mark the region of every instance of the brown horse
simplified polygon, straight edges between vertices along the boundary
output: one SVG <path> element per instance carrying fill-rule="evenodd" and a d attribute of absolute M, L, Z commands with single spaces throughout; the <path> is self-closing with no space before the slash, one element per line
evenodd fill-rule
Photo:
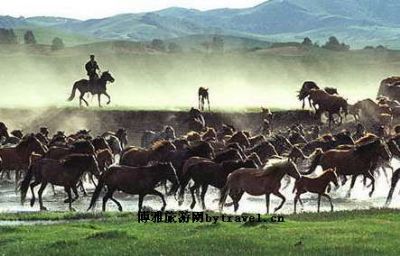
<path fill-rule="evenodd" d="M 301 195 L 307 192 L 316 193 L 318 194 L 318 207 L 317 211 L 320 212 L 320 206 L 321 196 L 326 197 L 330 202 L 331 207 L 331 211 L 333 211 L 333 204 L 331 198 L 325 193 L 331 181 L 337 187 L 339 186 L 336 173 L 335 174 L 335 169 L 329 169 L 319 176 L 315 178 L 311 178 L 302 176 L 299 180 L 296 181 L 293 191 L 294 193 L 296 190 L 296 195 L 294 199 L 294 213 L 296 213 L 296 205 L 299 200 L 302 206 L 304 206 L 300 198 Z"/>
<path fill-rule="evenodd" d="M 241 146 L 246 148 L 250 146 L 250 143 L 248 138 L 245 133 L 246 132 L 241 131 L 239 132 L 234 133 L 230 139 L 228 139 L 226 143 L 229 144 L 233 143 L 237 143 Z"/>
<path fill-rule="evenodd" d="M 281 181 L 286 174 L 297 180 L 301 177 L 296 165 L 289 159 L 287 160 L 281 161 L 263 169 L 247 168 L 239 169 L 233 172 L 228 176 L 226 184 L 222 190 L 219 205 L 221 212 L 222 210 L 228 195 L 232 198 L 234 206 L 234 210 L 237 211 L 239 207 L 239 202 L 244 192 L 254 196 L 266 195 L 266 201 L 267 213 L 269 213 L 270 197 L 271 193 L 282 199 L 281 204 L 275 208 L 275 212 L 279 210 L 283 205 L 287 199 L 280 193 Z"/>
<path fill-rule="evenodd" d="M 351 146 L 345 149 L 333 149 L 322 153 L 316 154 L 307 174 L 313 173 L 317 166 L 320 165 L 323 169 L 336 168 L 338 175 L 352 175 L 352 179 L 350 188 L 347 195 L 350 196 L 350 192 L 354 185 L 356 179 L 359 174 L 371 180 L 371 190 L 368 196 L 372 196 L 375 188 L 375 180 L 371 172 L 376 168 L 372 167 L 377 164 L 379 157 L 387 161 L 391 158 L 391 154 L 388 149 L 386 143 L 378 138 L 374 138 L 373 142 L 368 142 L 362 145 Z M 371 140 L 370 138 L 362 140 Z"/>
<path fill-rule="evenodd" d="M 153 161 L 165 161 L 165 160 L 171 152 L 176 150 L 175 146 L 172 142 L 168 141 L 156 141 L 150 149 L 132 148 L 125 152 L 121 157 L 120 164 L 135 167 L 141 166 L 145 166 Z"/>
<path fill-rule="evenodd" d="M 96 188 L 91 200 L 88 210 L 94 208 L 97 200 L 104 186 L 107 186 L 107 192 L 103 199 L 102 211 L 106 211 L 106 204 L 109 198 L 110 199 L 117 204 L 119 211 L 122 211 L 122 207 L 120 203 L 113 198 L 113 193 L 117 190 L 134 195 L 139 194 L 138 211 L 141 213 L 144 196 L 150 194 L 159 196 L 163 202 L 162 210 L 163 212 L 166 206 L 166 202 L 163 195 L 154 188 L 162 181 L 168 180 L 175 185 L 179 184 L 175 170 L 171 163 L 161 163 L 153 166 L 140 167 L 116 166 L 110 167 L 108 171 L 104 172 L 100 177 L 98 186 Z"/>
<path fill-rule="evenodd" d="M 208 106 L 208 111 L 210 111 L 210 105 L 208 88 L 200 87 L 198 90 L 198 97 L 199 109 L 204 112 L 205 100 L 207 100 Z"/>
<path fill-rule="evenodd" d="M 63 186 L 69 198 L 65 202 L 69 202 L 69 209 L 73 211 L 72 202 L 76 200 L 78 195 L 76 186 L 85 171 L 88 171 L 92 174 L 98 177 L 100 173 L 97 161 L 93 155 L 81 154 L 73 154 L 68 156 L 65 160 L 61 161 L 50 159 L 42 159 L 31 165 L 24 179 L 21 184 L 21 203 L 25 201 L 27 191 L 30 186 L 32 194 L 31 202 L 31 206 L 33 206 L 35 202 L 35 195 L 34 190 L 35 186 L 41 184 L 38 194 L 40 210 L 47 210 L 43 205 L 42 198 L 42 194 L 48 183 L 59 186 Z M 72 200 L 71 192 L 71 188 L 77 197 Z M 34 179 L 33 183 L 30 182 Z"/>
<path fill-rule="evenodd" d="M 33 134 L 31 134 L 24 138 L 16 147 L 12 147 L 0 148 L 0 157 L 2 160 L 2 165 L 0 170 L 6 170 L 8 171 L 15 170 L 15 178 L 16 186 L 18 183 L 19 175 L 19 171 L 23 171 L 28 169 L 30 161 L 30 154 L 35 153 L 42 155 L 44 155 L 47 150 L 45 146 L 40 143 Z"/>

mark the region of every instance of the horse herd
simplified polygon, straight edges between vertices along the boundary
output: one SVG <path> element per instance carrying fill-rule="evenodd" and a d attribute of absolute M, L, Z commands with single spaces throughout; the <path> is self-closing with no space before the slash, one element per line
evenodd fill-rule
<path fill-rule="evenodd" d="M 15 174 L 15 188 L 20 191 L 22 204 L 30 191 L 30 205 L 34 206 L 37 194 L 40 210 L 46 210 L 42 196 L 47 185 L 63 186 L 68 197 L 64 202 L 73 210 L 72 203 L 78 199 L 80 192 L 86 194 L 85 179 L 95 185 L 88 209 L 94 209 L 99 197 L 103 195 L 102 210 L 106 211 L 107 201 L 112 200 L 122 212 L 122 204 L 114 197 L 115 191 L 139 196 L 138 205 L 139 212 L 143 209 L 143 201 L 146 194 L 160 197 L 163 203 L 161 210 L 166 208 L 165 196 L 172 196 L 181 206 L 189 197 L 191 210 L 199 201 L 202 208 L 206 210 L 205 199 L 209 186 L 220 189 L 219 208 L 230 207 L 237 211 L 244 192 L 253 196 L 265 196 L 267 212 L 270 213 L 270 194 L 279 197 L 282 201 L 273 210 L 278 211 L 286 202 L 286 197 L 281 193 L 289 186 L 293 186 L 294 213 L 298 203 L 303 204 L 301 197 L 306 192 L 318 194 L 318 212 L 322 196 L 327 198 L 333 212 L 333 203 L 329 193 L 335 188 L 345 185 L 350 177 L 349 197 L 357 177 L 361 176 L 370 196 L 374 193 L 376 176 L 383 175 L 389 180 L 387 169 L 391 169 L 392 178 L 389 186 L 386 204 L 390 204 L 396 184 L 400 176 L 400 170 L 393 170 L 390 163 L 393 158 L 400 159 L 400 127 L 382 122 L 381 114 L 390 113 L 393 119 L 393 101 L 382 97 L 376 102 L 368 99 L 349 106 L 333 87 L 322 90 L 313 82 L 305 82 L 299 93 L 299 99 L 304 101 L 307 97 L 319 119 L 324 112 L 328 112 L 329 120 L 334 123 L 333 115 L 341 116 L 342 112 L 353 114 L 356 122 L 347 123 L 346 129 L 333 128 L 316 123 L 309 125 L 297 123 L 287 127 L 277 126 L 270 110 L 262 107 L 259 121 L 261 129 L 255 131 L 239 130 L 230 124 L 222 124 L 218 127 L 208 127 L 202 112 L 192 107 L 183 123 L 187 128 L 187 132 L 178 136 L 172 126 L 166 126 L 161 132 L 148 131 L 143 134 L 140 147 L 128 145 L 128 131 L 123 128 L 97 135 L 84 129 L 68 135 L 60 131 L 51 136 L 48 128 L 43 127 L 36 133 L 23 134 L 19 129 L 9 133 L 6 125 L 0 121 L 0 136 L 2 145 L 0 149 L 1 179 L 11 179 L 11 173 Z M 323 172 L 317 176 L 316 170 L 319 165 Z"/>

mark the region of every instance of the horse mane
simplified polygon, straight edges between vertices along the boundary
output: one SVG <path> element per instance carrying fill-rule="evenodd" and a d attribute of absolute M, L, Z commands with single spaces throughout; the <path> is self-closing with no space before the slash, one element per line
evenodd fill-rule
<path fill-rule="evenodd" d="M 173 145 L 170 141 L 164 140 L 159 140 L 152 144 L 151 149 L 151 150 L 156 151 L 157 151 L 163 148 L 168 146 L 172 146 Z"/>
<path fill-rule="evenodd" d="M 360 145 L 371 142 L 375 140 L 378 140 L 379 138 L 378 136 L 372 133 L 367 133 L 366 135 L 359 139 L 355 142 L 356 145 Z"/>
<path fill-rule="evenodd" d="M 292 161 L 289 159 L 278 159 L 275 161 L 271 161 L 270 164 L 265 165 L 262 169 L 263 172 L 260 175 L 260 177 L 268 176 L 278 170 L 284 169 L 285 168 L 289 165 L 294 165 L 293 161 Z"/>

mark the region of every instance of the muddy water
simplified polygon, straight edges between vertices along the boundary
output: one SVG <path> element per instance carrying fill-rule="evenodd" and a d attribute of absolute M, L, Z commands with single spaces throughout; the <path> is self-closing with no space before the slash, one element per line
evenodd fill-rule
<path fill-rule="evenodd" d="M 335 190 L 333 189 L 330 194 L 333 200 L 335 210 L 346 210 L 376 208 L 383 207 L 390 187 L 388 181 L 383 174 L 376 178 L 376 189 L 371 199 L 368 195 L 370 189 L 363 186 L 361 176 L 357 180 L 355 186 L 350 197 L 345 197 L 351 181 Z M 4 182 L 0 184 L 0 212 L 39 211 L 39 206 L 37 200 L 33 207 L 29 206 L 30 196 L 30 192 L 28 192 L 27 199 L 24 205 L 20 205 L 20 194 L 15 192 L 15 186 L 11 183 Z M 48 186 L 43 195 L 44 205 L 51 211 L 68 211 L 68 204 L 62 203 L 66 196 L 62 187 L 57 187 L 55 196 L 50 186 Z M 244 195 L 240 202 L 239 213 L 245 212 L 254 213 L 265 213 L 266 209 L 264 196 L 256 197 Z M 137 211 L 138 197 L 120 193 L 116 193 L 115 198 L 121 202 L 124 211 Z M 210 187 L 206 195 L 206 202 L 207 210 L 218 211 L 218 205 L 219 191 Z M 85 184 L 90 196 L 84 196 L 80 193 L 81 197 L 73 203 L 73 207 L 78 211 L 85 211 L 88 207 L 91 194 L 94 188 L 91 184 Z M 292 191 L 294 183 L 292 179 L 291 183 L 283 192 L 287 200 L 280 213 L 291 213 L 293 210 L 293 196 Z M 304 204 L 304 208 L 298 207 L 299 211 L 303 211 L 312 212 L 316 211 L 316 196 L 311 194 L 304 194 L 302 197 Z M 173 197 L 167 197 L 167 210 L 189 210 L 189 205 L 191 201 L 189 194 L 186 194 L 184 205 L 179 206 Z M 158 211 L 162 205 L 161 200 L 154 196 L 145 196 L 144 205 Z M 391 207 L 400 208 L 400 198 L 399 189 L 396 189 Z M 330 211 L 329 202 L 323 198 L 321 205 L 321 211 Z M 271 209 L 273 209 L 280 203 L 280 199 L 271 195 Z M 116 205 L 110 201 L 107 204 L 107 211 L 117 211 Z M 233 207 L 225 207 L 224 212 L 229 213 L 233 213 Z M 100 211 L 102 202 L 100 198 L 95 210 Z M 394 160 L 392 164 L 396 168 L 400 167 L 400 163 Z M 193 210 L 200 211 L 201 209 L 198 203 Z M 391 177 L 391 171 L 389 170 L 389 180 Z M 163 192 L 163 188 L 158 189 Z M 322 171 L 317 169 L 318 172 Z"/>

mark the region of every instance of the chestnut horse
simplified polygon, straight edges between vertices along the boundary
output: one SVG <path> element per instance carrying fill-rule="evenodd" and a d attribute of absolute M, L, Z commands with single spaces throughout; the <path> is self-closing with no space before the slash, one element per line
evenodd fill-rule
<path fill-rule="evenodd" d="M 270 197 L 271 193 L 282 199 L 282 201 L 279 206 L 275 208 L 275 212 L 281 208 L 287 199 L 280 193 L 281 181 L 286 174 L 292 177 L 296 180 L 300 179 L 301 176 L 295 163 L 289 159 L 275 163 L 268 167 L 262 169 L 248 168 L 242 168 L 233 172 L 228 176 L 226 184 L 222 190 L 219 205 L 221 212 L 222 210 L 228 195 L 232 198 L 235 212 L 239 209 L 239 202 L 244 192 L 254 196 L 266 195 L 266 203 L 267 213 L 269 213 Z"/>
<path fill-rule="evenodd" d="M 172 142 L 168 141 L 156 141 L 150 149 L 136 148 L 132 148 L 126 151 L 121 157 L 120 164 L 123 165 L 131 166 L 135 167 L 140 166 L 145 166 L 152 161 L 164 161 L 170 152 L 177 150 L 175 146 Z"/>
<path fill-rule="evenodd" d="M 318 206 L 317 211 L 320 212 L 320 206 L 321 196 L 326 197 L 330 202 L 331 207 L 331 211 L 333 211 L 333 204 L 331 199 L 329 195 L 325 193 L 331 181 L 337 188 L 339 186 L 336 173 L 335 174 L 336 169 L 329 169 L 319 176 L 315 178 L 311 178 L 302 176 L 299 180 L 296 181 L 293 191 L 294 193 L 296 190 L 296 195 L 294 199 L 294 213 L 296 213 L 296 207 L 298 200 L 303 207 L 303 204 L 300 197 L 303 193 L 309 192 L 318 194 Z"/>
<path fill-rule="evenodd" d="M 161 211 L 164 211 L 166 204 L 163 194 L 154 189 L 160 182 L 168 180 L 174 184 L 179 184 L 175 169 L 171 163 L 160 163 L 153 166 L 139 167 L 117 166 L 112 166 L 100 176 L 99 183 L 92 197 L 88 210 L 94 208 L 97 200 L 104 186 L 108 188 L 106 194 L 103 198 L 102 210 L 106 211 L 106 204 L 109 198 L 110 199 L 117 204 L 119 211 L 122 211 L 122 207 L 120 203 L 113 198 L 113 193 L 118 190 L 133 195 L 139 194 L 138 211 L 141 213 L 144 196 L 150 194 L 159 196 L 163 200 L 163 205 Z"/>
<path fill-rule="evenodd" d="M 350 188 L 347 195 L 350 196 L 350 192 L 354 185 L 356 179 L 359 174 L 371 180 L 371 190 L 368 196 L 372 196 L 375 188 L 375 180 L 372 174 L 373 169 L 375 169 L 378 159 L 381 158 L 387 161 L 391 159 L 391 154 L 385 142 L 375 136 L 371 142 L 368 142 L 361 145 L 357 143 L 353 146 L 341 149 L 334 149 L 321 153 L 316 154 L 314 159 L 307 174 L 313 173 L 317 166 L 320 165 L 323 169 L 336 168 L 338 175 L 352 175 L 352 179 Z M 362 140 L 372 140 L 369 138 L 362 138 Z"/>

